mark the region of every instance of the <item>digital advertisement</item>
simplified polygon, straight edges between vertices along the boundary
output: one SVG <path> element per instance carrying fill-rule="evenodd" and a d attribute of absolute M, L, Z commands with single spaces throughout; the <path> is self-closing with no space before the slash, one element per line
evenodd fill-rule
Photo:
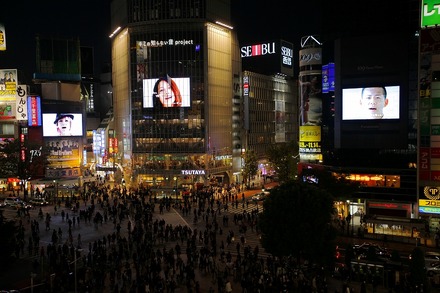
<path fill-rule="evenodd" d="M 43 113 L 42 117 L 43 127 L 43 137 L 66 136 L 83 136 L 83 120 L 82 114 L 78 113 L 59 113 L 61 114 L 53 113 Z"/>
<path fill-rule="evenodd" d="M 342 90 L 342 120 L 359 120 L 390 119 L 400 119 L 400 86 L 368 86 L 370 87 L 356 88 L 346 88 Z"/>
<path fill-rule="evenodd" d="M 174 78 L 168 75 L 163 77 L 152 79 L 143 79 L 143 108 L 167 108 L 186 107 L 190 107 L 190 78 Z"/>

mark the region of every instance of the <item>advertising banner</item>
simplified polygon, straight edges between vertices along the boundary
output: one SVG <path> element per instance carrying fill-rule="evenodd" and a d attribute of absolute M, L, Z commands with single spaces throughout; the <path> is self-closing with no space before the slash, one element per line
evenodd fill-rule
<path fill-rule="evenodd" d="M 16 102 L 16 113 L 15 115 L 17 120 L 22 121 L 27 121 L 28 119 L 27 98 L 27 86 L 25 85 L 18 85 L 17 87 Z"/>
<path fill-rule="evenodd" d="M 17 70 L 15 69 L 1 69 L 0 72 L 0 101 L 11 101 L 15 102 L 16 98 L 17 84 Z"/>
<path fill-rule="evenodd" d="M 422 10 L 421 19 L 421 26 L 422 28 L 432 26 L 436 26 L 440 23 L 439 2 L 438 0 L 424 0 L 422 1 L 422 5 L 421 12 Z"/>
<path fill-rule="evenodd" d="M 6 49 L 6 34 L 4 25 L 0 23 L 0 51 L 5 51 Z"/>

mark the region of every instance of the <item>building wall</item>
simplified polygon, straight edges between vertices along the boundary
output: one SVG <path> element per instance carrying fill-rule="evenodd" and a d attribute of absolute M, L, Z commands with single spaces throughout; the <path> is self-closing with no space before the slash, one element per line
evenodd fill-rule
<path fill-rule="evenodd" d="M 129 41 L 128 28 L 122 32 L 113 40 L 112 51 L 112 61 L 113 67 L 112 71 L 113 87 L 114 112 L 115 128 L 116 136 L 118 140 L 118 147 L 122 161 L 122 166 L 127 170 L 126 175 L 128 180 L 130 176 L 131 164 L 131 117 L 130 108 L 131 106 L 129 80 Z"/>

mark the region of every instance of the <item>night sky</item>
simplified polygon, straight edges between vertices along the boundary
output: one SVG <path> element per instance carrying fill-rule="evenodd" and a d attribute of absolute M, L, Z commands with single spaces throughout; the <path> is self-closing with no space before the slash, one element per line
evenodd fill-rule
<path fill-rule="evenodd" d="M 110 0 L 87 0 L 67 1 L 43 0 L 35 1 L 15 0 L 2 3 L 0 14 L 0 21 L 5 27 L 6 31 L 7 51 L 0 51 L 0 68 L 18 68 L 19 80 L 30 80 L 35 69 L 35 38 L 38 33 L 44 36 L 58 36 L 62 38 L 79 38 L 82 46 L 95 48 L 95 73 L 101 72 L 102 63 L 110 63 L 110 41 L 108 36 L 111 32 L 110 23 Z M 320 17 L 319 0 L 308 0 L 303 3 L 289 0 L 283 1 L 279 0 L 271 1 L 232 0 L 232 24 L 238 34 L 240 43 L 269 40 L 281 38 L 294 43 L 294 48 L 298 48 L 302 36 L 318 33 Z"/>

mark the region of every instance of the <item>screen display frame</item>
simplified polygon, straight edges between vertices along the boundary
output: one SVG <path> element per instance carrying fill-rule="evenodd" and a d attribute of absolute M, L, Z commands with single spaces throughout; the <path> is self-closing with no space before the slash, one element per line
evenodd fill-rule
<path fill-rule="evenodd" d="M 43 113 L 42 115 L 43 137 L 55 137 L 78 136 L 83 136 L 84 133 L 83 128 L 83 113 L 69 113 L 65 112 L 67 113 L 62 113 L 62 115 L 67 115 L 72 116 L 70 134 L 63 134 L 58 132 L 57 125 L 55 122 L 59 117 L 60 114 L 56 113 Z"/>
<path fill-rule="evenodd" d="M 191 106 L 191 102 L 190 95 L 191 97 L 190 78 L 188 77 L 170 77 L 175 83 L 180 92 L 182 99 L 181 103 L 180 108 L 188 108 Z M 154 87 L 159 78 L 154 78 L 152 79 L 143 79 L 143 108 L 154 108 Z M 178 106 L 173 108 L 179 108 Z"/>
<path fill-rule="evenodd" d="M 401 107 L 400 103 L 401 97 L 401 85 L 371 85 L 361 87 L 342 88 L 342 121 L 363 120 L 396 120 L 400 119 L 400 115 Z M 384 102 L 385 106 L 383 106 L 383 115 L 375 114 L 365 107 L 369 107 L 366 102 L 362 103 L 362 90 L 368 88 L 380 88 L 383 87 L 386 89 L 386 102 Z"/>

